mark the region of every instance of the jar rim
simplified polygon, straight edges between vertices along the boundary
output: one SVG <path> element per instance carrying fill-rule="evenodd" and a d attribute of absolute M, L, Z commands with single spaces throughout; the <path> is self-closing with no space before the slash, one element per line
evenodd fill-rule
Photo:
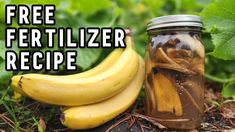
<path fill-rule="evenodd" d="M 201 18 L 200 16 L 192 15 L 180 14 L 178 15 L 170 15 L 158 17 L 152 19 L 148 22 L 147 27 L 147 31 L 154 29 L 169 27 L 188 27 L 186 26 L 191 27 L 202 27 L 202 23 Z"/>

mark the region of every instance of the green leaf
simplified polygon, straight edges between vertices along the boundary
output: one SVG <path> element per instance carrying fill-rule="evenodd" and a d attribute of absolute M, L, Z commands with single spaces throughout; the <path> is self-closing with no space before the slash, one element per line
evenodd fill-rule
<path fill-rule="evenodd" d="M 160 10 L 161 12 L 160 8 L 164 5 L 165 1 L 163 0 L 144 0 L 143 3 L 145 3 L 150 10 L 152 14 L 153 12 L 153 15 L 159 15 Z"/>
<path fill-rule="evenodd" d="M 6 50 L 5 46 L 5 42 L 0 40 L 0 59 L 1 57 L 4 61 L 5 59 L 5 50 Z"/>
<path fill-rule="evenodd" d="M 102 10 L 110 8 L 112 6 L 112 2 L 108 0 L 71 0 L 70 3 L 72 7 L 72 9 L 76 9 L 80 11 L 81 13 L 86 15 L 90 15 Z"/>
<path fill-rule="evenodd" d="M 206 72 L 214 76 L 221 78 L 231 78 L 231 76 L 235 71 L 234 64 L 235 66 L 235 60 L 224 60 L 216 58 L 212 56 L 207 56 L 205 66 Z"/>
<path fill-rule="evenodd" d="M 175 7 L 176 5 L 175 9 L 175 13 L 186 13 L 195 14 L 198 9 L 199 11 L 203 9 L 203 5 L 199 4 L 198 1 L 199 0 L 174 0 L 175 2 Z"/>
<path fill-rule="evenodd" d="M 133 5 L 131 1 L 129 0 L 116 0 L 115 3 L 116 1 L 120 8 L 120 6 L 127 8 L 130 8 L 131 5 Z"/>
<path fill-rule="evenodd" d="M 43 4 L 41 5 L 48 4 L 53 4 L 58 5 L 60 1 L 61 0 L 10 0 L 10 3 L 13 4 Z"/>
<path fill-rule="evenodd" d="M 235 60 L 235 8 L 235 4 L 234 0 L 219 0 L 217 1 L 216 1 L 211 4 L 206 8 L 201 13 L 206 30 L 211 32 L 212 40 L 213 43 L 215 47 L 213 51 L 214 52 L 209 53 L 215 57 L 226 60 Z"/>
<path fill-rule="evenodd" d="M 76 50 L 77 52 L 77 56 L 76 60 L 77 59 L 76 63 L 77 65 L 81 70 L 82 71 L 84 71 L 91 68 L 98 63 L 102 62 L 101 61 L 100 59 L 104 57 L 103 56 L 101 56 L 105 54 L 104 49 L 100 48 L 77 48 Z M 74 49 L 69 48 L 64 50 L 68 51 L 72 51 L 75 50 L 75 49 Z"/>
<path fill-rule="evenodd" d="M 231 98 L 235 99 L 235 81 L 231 82 L 227 84 L 225 84 L 222 92 L 223 96 L 228 98 L 229 97 L 233 97 Z"/>
<path fill-rule="evenodd" d="M 5 53 L 6 49 L 5 46 L 5 42 L 0 40 L 0 89 L 2 88 L 6 88 L 8 85 L 10 79 L 13 73 L 14 72 L 9 72 L 5 71 L 5 60 L 4 62 L 5 58 Z"/>
<path fill-rule="evenodd" d="M 5 7 L 6 1 L 4 0 L 0 0 L 0 20 L 2 23 L 5 22 Z M 4 24 L 5 26 L 5 23 Z"/>
<path fill-rule="evenodd" d="M 0 89 L 4 88 L 8 88 L 7 87 L 9 83 L 9 81 L 13 73 L 14 72 L 9 72 L 5 71 L 5 61 L 3 61 L 0 57 Z"/>
<path fill-rule="evenodd" d="M 5 40 L 5 30 L 6 26 L 5 23 L 1 22 L 0 23 L 0 40 Z M 1 19 L 1 18 L 0 17 L 0 19 Z"/>
<path fill-rule="evenodd" d="M 97 61 L 100 57 L 102 53 L 103 49 L 99 48 L 92 48 L 94 49 L 88 48 L 90 49 L 86 48 L 78 48 L 77 53 L 77 60 L 76 64 L 84 70 L 91 68 Z"/>
<path fill-rule="evenodd" d="M 4 61 L 5 59 L 5 51 L 8 50 L 12 50 L 16 52 L 17 54 L 19 50 L 18 47 L 17 42 L 13 41 L 12 44 L 12 48 L 6 48 L 5 45 L 5 41 L 0 40 L 0 59 L 1 57 Z"/>
<path fill-rule="evenodd" d="M 93 15 L 91 15 L 83 20 L 84 21 L 81 21 L 83 26 L 88 27 L 94 27 L 92 26 L 97 27 L 106 27 L 113 26 L 114 24 L 114 23 L 118 17 L 122 14 L 123 10 L 117 7 L 113 10 L 106 10 L 100 11 L 96 13 Z M 98 20 L 100 21 L 97 21 Z"/>
<path fill-rule="evenodd" d="M 5 7 L 6 1 L 2 0 L 4 1 L 0 0 L 0 40 L 4 40 L 5 38 L 5 27 L 6 29 L 5 20 Z"/>
<path fill-rule="evenodd" d="M 211 39 L 211 35 L 208 33 L 202 33 L 202 38 L 205 49 L 205 52 L 208 53 L 213 51 L 214 50 L 214 46 Z"/>

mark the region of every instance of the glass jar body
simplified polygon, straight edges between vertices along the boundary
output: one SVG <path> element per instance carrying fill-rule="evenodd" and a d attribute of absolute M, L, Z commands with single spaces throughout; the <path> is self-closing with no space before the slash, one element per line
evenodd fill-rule
<path fill-rule="evenodd" d="M 160 123 L 170 128 L 181 129 L 192 129 L 198 127 L 202 121 L 203 114 L 204 96 L 204 48 L 200 38 L 200 28 L 184 27 L 176 28 L 155 29 L 148 31 L 149 39 L 147 46 L 145 58 L 146 66 L 145 88 L 146 96 L 146 111 L 147 115 L 155 118 Z"/>

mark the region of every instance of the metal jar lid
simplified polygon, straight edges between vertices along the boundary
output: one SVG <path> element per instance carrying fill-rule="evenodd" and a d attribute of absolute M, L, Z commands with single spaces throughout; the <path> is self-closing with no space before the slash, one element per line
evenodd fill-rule
<path fill-rule="evenodd" d="M 194 15 L 169 15 L 167 16 L 157 17 L 149 21 L 148 25 L 147 26 L 147 31 L 153 29 L 163 28 L 168 27 L 178 27 L 182 26 L 197 27 L 202 27 L 201 17 Z"/>

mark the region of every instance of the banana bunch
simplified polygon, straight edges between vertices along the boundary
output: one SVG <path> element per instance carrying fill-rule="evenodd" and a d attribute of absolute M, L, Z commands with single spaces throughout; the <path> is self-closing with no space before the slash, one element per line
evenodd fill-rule
<path fill-rule="evenodd" d="M 29 74 L 13 76 L 11 83 L 11 87 L 17 92 L 21 94 L 29 97 L 37 101 L 49 104 L 64 106 L 66 106 L 61 117 L 61 122 L 66 126 L 73 129 L 88 129 L 96 127 L 114 118 L 129 108 L 133 103 L 137 97 L 142 86 L 144 79 L 145 64 L 142 58 L 135 51 L 132 44 L 131 36 L 127 35 L 125 40 L 127 47 L 124 49 L 116 49 L 111 53 L 97 66 L 92 69 L 82 73 L 61 76 L 37 74 Z"/>
<path fill-rule="evenodd" d="M 145 67 L 143 60 L 139 59 L 139 65 L 138 71 L 135 77 L 123 91 L 107 100 L 97 103 L 89 105 L 72 107 L 65 110 L 62 115 L 61 118 L 61 122 L 66 126 L 73 129 L 88 129 L 96 127 L 105 123 L 110 120 L 114 118 L 128 109 L 135 101 L 143 84 Z"/>

